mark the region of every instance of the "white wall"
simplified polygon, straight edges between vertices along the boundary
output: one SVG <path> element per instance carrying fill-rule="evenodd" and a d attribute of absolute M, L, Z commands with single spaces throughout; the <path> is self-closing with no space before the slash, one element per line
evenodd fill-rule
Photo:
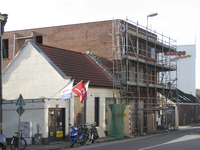
<path fill-rule="evenodd" d="M 196 96 L 196 69 L 195 71 L 196 65 L 196 45 L 178 45 L 177 47 L 177 51 L 186 51 L 186 54 L 184 56 L 192 55 L 190 56 L 192 57 L 187 57 L 178 59 L 177 62 L 177 79 L 178 77 L 177 83 L 177 87 L 182 91 L 186 93 L 191 94 L 194 96 Z M 176 74 L 172 73 L 172 77 L 175 77 L 175 75 Z M 172 55 L 171 59 L 173 57 Z"/>
<path fill-rule="evenodd" d="M 20 122 L 31 122 L 30 132 L 31 132 L 30 138 L 26 138 L 28 144 L 32 144 L 32 138 L 37 132 L 37 123 L 41 127 L 40 134 L 42 134 L 43 138 L 48 138 L 48 109 L 51 108 L 55 108 L 55 104 L 59 104 L 59 108 L 68 108 L 68 101 L 56 100 L 51 100 L 45 99 L 43 103 L 41 100 L 38 104 L 38 102 L 32 102 L 30 101 L 25 103 L 27 104 L 23 106 L 23 107 L 25 111 L 20 117 Z M 2 126 L 3 136 L 4 134 L 6 138 L 12 138 L 13 135 L 15 135 L 15 132 L 18 132 L 19 118 L 19 116 L 17 112 L 16 111 L 19 106 L 16 106 L 16 101 L 12 101 L 15 103 L 6 104 L 3 104 L 2 111 Z M 67 126 L 68 120 L 68 111 L 66 111 L 65 118 L 66 118 L 66 122 L 65 123 L 66 127 L 65 135 L 69 134 L 68 133 L 68 124 Z"/>
<path fill-rule="evenodd" d="M 20 52 L 9 67 L 4 70 L 3 75 L 3 98 L 6 99 L 17 99 L 19 96 L 21 93 L 24 99 L 35 98 L 39 98 L 43 97 L 50 98 L 66 85 L 69 83 L 69 79 L 64 79 L 44 58 L 29 42 Z M 59 93 L 53 98 L 60 98 L 60 93 Z"/>
<path fill-rule="evenodd" d="M 108 98 L 113 98 L 113 89 L 99 88 L 88 88 L 88 93 L 86 105 L 86 122 L 89 123 L 93 123 L 95 122 L 94 117 L 95 114 L 94 109 L 95 101 L 95 97 L 99 97 L 100 101 L 99 107 L 99 126 L 100 126 L 105 130 L 106 130 L 105 119 L 105 99 Z M 74 124 L 74 100 L 72 97 L 71 102 L 71 124 Z M 73 95 L 75 95 L 74 93 Z"/>

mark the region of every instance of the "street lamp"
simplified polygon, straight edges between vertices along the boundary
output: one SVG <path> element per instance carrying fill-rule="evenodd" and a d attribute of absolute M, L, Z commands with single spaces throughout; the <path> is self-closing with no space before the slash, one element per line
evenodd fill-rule
<path fill-rule="evenodd" d="M 149 60 L 147 59 L 148 55 L 148 17 L 153 17 L 159 14 L 157 13 L 153 13 L 148 15 L 147 14 L 147 19 L 146 34 L 146 60 Z M 149 88 L 148 84 L 147 85 L 147 91 L 146 89 L 147 93 L 147 103 L 148 101 L 147 107 L 150 107 L 148 106 L 149 104 Z M 148 82 L 148 74 L 147 69 L 148 71 L 148 65 L 146 62 L 146 82 L 147 84 Z"/>
<path fill-rule="evenodd" d="M 153 17 L 159 14 L 157 13 L 153 13 L 148 15 L 147 16 L 147 30 L 148 28 L 148 17 Z"/>

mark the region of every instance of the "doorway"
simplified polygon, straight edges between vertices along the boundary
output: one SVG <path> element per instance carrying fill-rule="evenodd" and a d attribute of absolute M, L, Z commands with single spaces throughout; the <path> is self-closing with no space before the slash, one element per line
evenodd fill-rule
<path fill-rule="evenodd" d="M 94 109 L 95 114 L 94 117 L 95 115 L 94 121 L 95 119 L 96 125 L 97 126 L 99 126 L 99 97 L 95 97 L 95 109 L 94 107 L 95 111 Z"/>
<path fill-rule="evenodd" d="M 48 114 L 49 114 L 48 118 L 49 132 L 49 137 L 48 135 L 49 142 L 52 142 L 63 141 L 65 137 L 65 109 L 63 108 L 50 108 Z"/>

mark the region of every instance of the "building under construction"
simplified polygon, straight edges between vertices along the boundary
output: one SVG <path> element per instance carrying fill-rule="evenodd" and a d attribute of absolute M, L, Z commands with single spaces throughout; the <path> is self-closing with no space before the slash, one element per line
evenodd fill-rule
<path fill-rule="evenodd" d="M 177 83 L 176 78 L 171 78 L 171 74 L 172 72 L 176 74 L 176 59 L 170 59 L 170 55 L 164 55 L 168 52 L 176 52 L 176 41 L 172 39 L 129 20 L 124 20 L 116 19 L 114 20 L 87 23 L 52 27 L 5 32 L 3 36 L 3 67 L 4 69 L 14 57 L 24 44 L 26 39 L 34 39 L 36 43 L 79 52 L 86 53 L 109 74 L 113 77 L 113 98 L 109 98 L 102 102 L 102 105 L 113 103 L 120 104 L 126 104 L 131 105 L 131 110 L 132 122 L 131 120 L 132 133 L 154 132 L 158 129 L 164 130 L 175 126 L 175 106 L 169 102 L 170 97 L 171 99 L 172 91 L 176 91 Z M 107 105 L 100 112 L 105 112 Z M 104 119 L 100 120 L 106 120 L 106 114 Z"/>
<path fill-rule="evenodd" d="M 169 127 L 175 127 L 175 108 L 173 104 L 167 99 L 171 97 L 172 90 L 176 90 L 176 82 L 177 78 L 171 78 L 171 73 L 177 71 L 176 64 L 176 59 L 170 59 L 169 55 L 164 55 L 168 52 L 176 52 L 176 41 L 165 36 L 140 25 L 129 20 L 113 20 L 112 39 L 113 45 L 112 49 L 113 53 L 113 70 L 115 77 L 115 79 L 113 83 L 113 87 L 118 95 L 116 99 L 117 103 L 119 103 L 131 105 L 132 113 L 132 132 L 140 132 L 138 133 L 147 132 L 155 132 L 160 129 L 168 130 Z"/>

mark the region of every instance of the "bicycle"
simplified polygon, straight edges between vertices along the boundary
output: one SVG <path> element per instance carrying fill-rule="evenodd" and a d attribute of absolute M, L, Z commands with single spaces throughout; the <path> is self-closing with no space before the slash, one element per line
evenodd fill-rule
<path fill-rule="evenodd" d="M 96 123 L 94 123 L 89 126 L 91 126 L 90 130 L 91 134 L 92 138 L 91 136 L 92 140 L 93 145 L 95 141 L 98 137 L 98 135 L 96 127 Z"/>
<path fill-rule="evenodd" d="M 88 127 L 89 124 L 87 122 L 84 126 L 85 134 L 85 144 L 89 146 L 90 145 L 92 144 L 92 137 L 90 129 Z"/>
<path fill-rule="evenodd" d="M 20 143 L 18 142 L 19 136 L 18 138 L 19 132 L 15 132 L 16 136 L 13 136 L 12 140 L 11 141 L 11 150 L 16 150 L 17 149 L 18 150 L 19 148 L 18 149 L 18 144 L 20 144 L 20 149 L 20 150 L 24 150 L 26 148 L 27 144 L 26 140 L 22 137 L 22 132 L 20 138 Z M 22 131 L 21 129 L 20 131 Z"/>

